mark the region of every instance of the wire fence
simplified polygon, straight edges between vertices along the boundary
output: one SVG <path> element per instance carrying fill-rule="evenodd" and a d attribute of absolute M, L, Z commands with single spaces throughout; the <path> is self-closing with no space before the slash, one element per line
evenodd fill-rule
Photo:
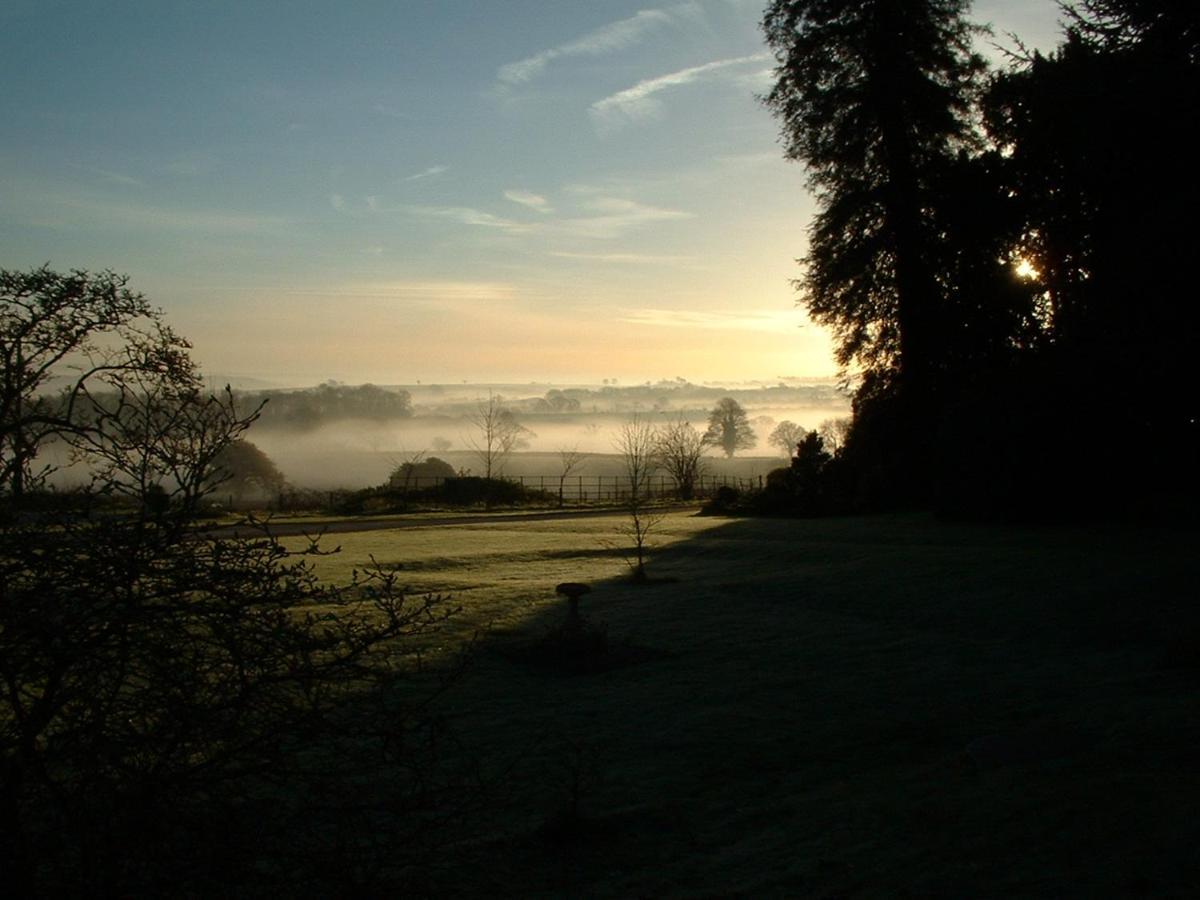
<path fill-rule="evenodd" d="M 544 495 L 542 499 L 565 505 L 585 505 L 628 501 L 631 495 L 629 477 L 618 474 L 585 474 L 562 477 L 558 475 L 527 475 L 495 478 L 520 487 L 522 495 L 528 496 L 534 492 Z M 252 498 L 224 497 L 218 496 L 214 499 L 231 509 L 267 507 L 272 512 L 300 511 L 321 507 L 336 508 L 355 492 L 349 491 L 285 490 L 269 497 Z M 764 484 L 763 476 L 746 477 L 706 474 L 698 477 L 691 492 L 695 499 L 709 499 L 722 487 L 730 487 L 739 491 L 760 490 Z M 390 485 L 386 493 L 400 499 L 425 500 L 433 502 L 450 478 L 441 476 L 412 476 L 407 482 Z M 682 491 L 675 479 L 667 475 L 657 475 L 645 481 L 640 495 L 652 499 L 680 498 Z"/>
<path fill-rule="evenodd" d="M 501 476 L 497 479 L 519 485 L 527 491 L 536 491 L 557 497 L 561 494 L 564 501 L 585 502 L 627 499 L 631 493 L 629 476 L 617 474 L 565 475 L 545 475 Z M 722 485 L 741 490 L 762 489 L 764 477 L 740 478 L 731 476 L 706 474 L 698 477 L 693 487 L 694 494 L 699 497 L 712 496 Z M 641 493 L 646 496 L 663 499 L 679 495 L 680 489 L 675 479 L 665 474 L 648 478 Z M 414 476 L 405 484 L 394 484 L 394 490 L 417 492 L 439 489 L 448 478 L 440 476 Z"/>

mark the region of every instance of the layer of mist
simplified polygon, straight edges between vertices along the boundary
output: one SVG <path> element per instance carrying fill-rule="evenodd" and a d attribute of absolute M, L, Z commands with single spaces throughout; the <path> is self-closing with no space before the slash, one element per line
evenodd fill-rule
<path fill-rule="evenodd" d="M 743 406 L 757 437 L 757 444 L 728 461 L 716 448 L 710 451 L 709 472 L 753 479 L 784 463 L 784 454 L 766 440 L 777 423 L 787 419 L 811 431 L 827 420 L 849 415 L 849 401 L 832 381 L 719 388 L 680 381 L 629 386 L 575 386 L 488 384 L 369 386 L 322 385 L 315 388 L 284 391 L 242 391 L 237 396 L 247 412 L 266 402 L 264 413 L 245 436 L 271 458 L 292 487 L 322 490 L 355 489 L 382 484 L 394 469 L 405 462 L 436 456 L 464 474 L 482 474 L 483 467 L 473 445 L 480 443 L 479 429 L 470 419 L 490 396 L 498 396 L 527 432 L 518 448 L 501 463 L 500 474 L 554 483 L 561 470 L 560 451 L 572 449 L 589 455 L 572 472 L 572 476 L 616 475 L 622 470 L 614 439 L 619 428 L 636 416 L 654 425 L 682 418 L 703 432 L 711 407 L 722 397 L 731 396 Z M 49 482 L 60 489 L 81 485 L 88 480 L 87 466 L 72 461 L 64 445 L 49 442 L 39 455 L 39 462 L 55 470 Z M 378 414 L 367 418 L 361 414 L 364 398 Z M 278 415 L 285 408 L 302 416 Z"/>
<path fill-rule="evenodd" d="M 603 458 L 613 452 L 616 431 L 634 415 L 655 424 L 682 417 L 704 431 L 709 411 L 719 398 L 732 395 L 745 409 L 758 438 L 757 446 L 739 453 L 735 470 L 744 477 L 761 474 L 783 463 L 783 452 L 768 445 L 767 438 L 777 421 L 789 420 L 811 430 L 826 420 L 849 415 L 849 401 L 833 382 L 825 382 L 726 389 L 675 382 L 624 387 L 613 386 L 485 385 L 472 384 L 390 386 L 386 390 L 406 393 L 411 398 L 411 416 L 379 419 L 345 418 L 302 429 L 278 427 L 261 422 L 252 427 L 247 437 L 267 453 L 294 486 L 321 489 L 358 488 L 382 483 L 398 464 L 420 457 L 437 456 L 461 471 L 479 474 L 481 466 L 471 444 L 479 441 L 478 429 L 469 419 L 490 394 L 499 395 L 521 425 L 530 430 L 522 446 L 504 464 L 505 475 L 534 477 L 556 475 L 559 470 L 558 451 L 571 448 L 593 455 L 575 473 L 607 473 L 616 463 Z M 712 469 L 721 471 L 730 467 L 718 451 L 713 451 Z"/>

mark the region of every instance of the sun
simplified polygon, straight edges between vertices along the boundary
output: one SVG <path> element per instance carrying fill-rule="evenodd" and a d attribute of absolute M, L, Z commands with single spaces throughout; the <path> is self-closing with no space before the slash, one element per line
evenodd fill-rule
<path fill-rule="evenodd" d="M 1023 258 L 1018 258 L 1013 261 L 1015 275 L 1020 278 L 1026 280 L 1032 280 L 1037 279 L 1041 274 L 1030 260 Z"/>

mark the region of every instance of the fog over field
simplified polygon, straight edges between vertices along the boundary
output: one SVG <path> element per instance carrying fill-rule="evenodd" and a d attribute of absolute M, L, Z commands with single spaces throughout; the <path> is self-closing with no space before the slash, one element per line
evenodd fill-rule
<path fill-rule="evenodd" d="M 594 455 L 574 473 L 607 474 L 617 463 L 602 456 L 614 453 L 615 431 L 635 415 L 654 424 L 682 417 L 703 432 L 710 408 L 722 397 L 733 397 L 745 410 L 758 439 L 755 447 L 739 452 L 732 469 L 719 451 L 713 450 L 712 469 L 735 471 L 744 477 L 761 474 L 782 463 L 782 452 L 766 442 L 777 422 L 788 420 L 814 430 L 825 420 L 849 415 L 849 400 L 833 379 L 788 379 L 773 383 L 698 385 L 681 380 L 631 385 L 478 384 L 428 385 L 397 385 L 374 389 L 410 399 L 410 415 L 383 415 L 307 420 L 299 426 L 284 415 L 283 404 L 295 404 L 299 391 L 245 392 L 246 403 L 268 402 L 262 417 L 246 436 L 269 455 L 294 486 L 324 489 L 355 488 L 382 483 L 395 466 L 420 454 L 442 458 L 457 469 L 479 474 L 480 465 L 471 445 L 480 438 L 471 417 L 490 396 L 500 396 L 522 426 L 529 430 L 524 445 L 506 461 L 503 473 L 514 476 L 550 476 L 559 473 L 558 450 L 573 448 Z M 329 386 L 304 390 L 316 397 Z M 337 386 L 348 393 L 363 390 Z"/>

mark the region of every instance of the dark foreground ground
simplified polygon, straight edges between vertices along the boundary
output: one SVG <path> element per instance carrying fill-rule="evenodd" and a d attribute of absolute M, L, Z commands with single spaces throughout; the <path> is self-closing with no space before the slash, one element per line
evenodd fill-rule
<path fill-rule="evenodd" d="M 494 785 L 487 806 L 426 877 L 425 889 L 438 894 L 548 896 L 1080 897 L 1200 895 L 1200 625 L 1197 533 L 1119 527 L 1016 529 L 946 524 L 919 515 L 819 521 L 727 520 L 661 548 L 651 564 L 658 581 L 637 588 L 616 577 L 595 583 L 587 608 L 620 649 L 599 672 L 572 675 L 531 665 L 511 650 L 559 620 L 558 606 L 537 607 L 531 619 L 497 628 L 482 641 L 473 674 L 448 699 L 453 726 L 481 760 Z M 513 531 L 513 560 L 492 548 L 487 561 L 445 560 L 441 578 L 471 580 L 482 590 L 533 566 L 534 535 Z M 570 573 L 573 563 L 560 546 L 550 553 Z"/>

